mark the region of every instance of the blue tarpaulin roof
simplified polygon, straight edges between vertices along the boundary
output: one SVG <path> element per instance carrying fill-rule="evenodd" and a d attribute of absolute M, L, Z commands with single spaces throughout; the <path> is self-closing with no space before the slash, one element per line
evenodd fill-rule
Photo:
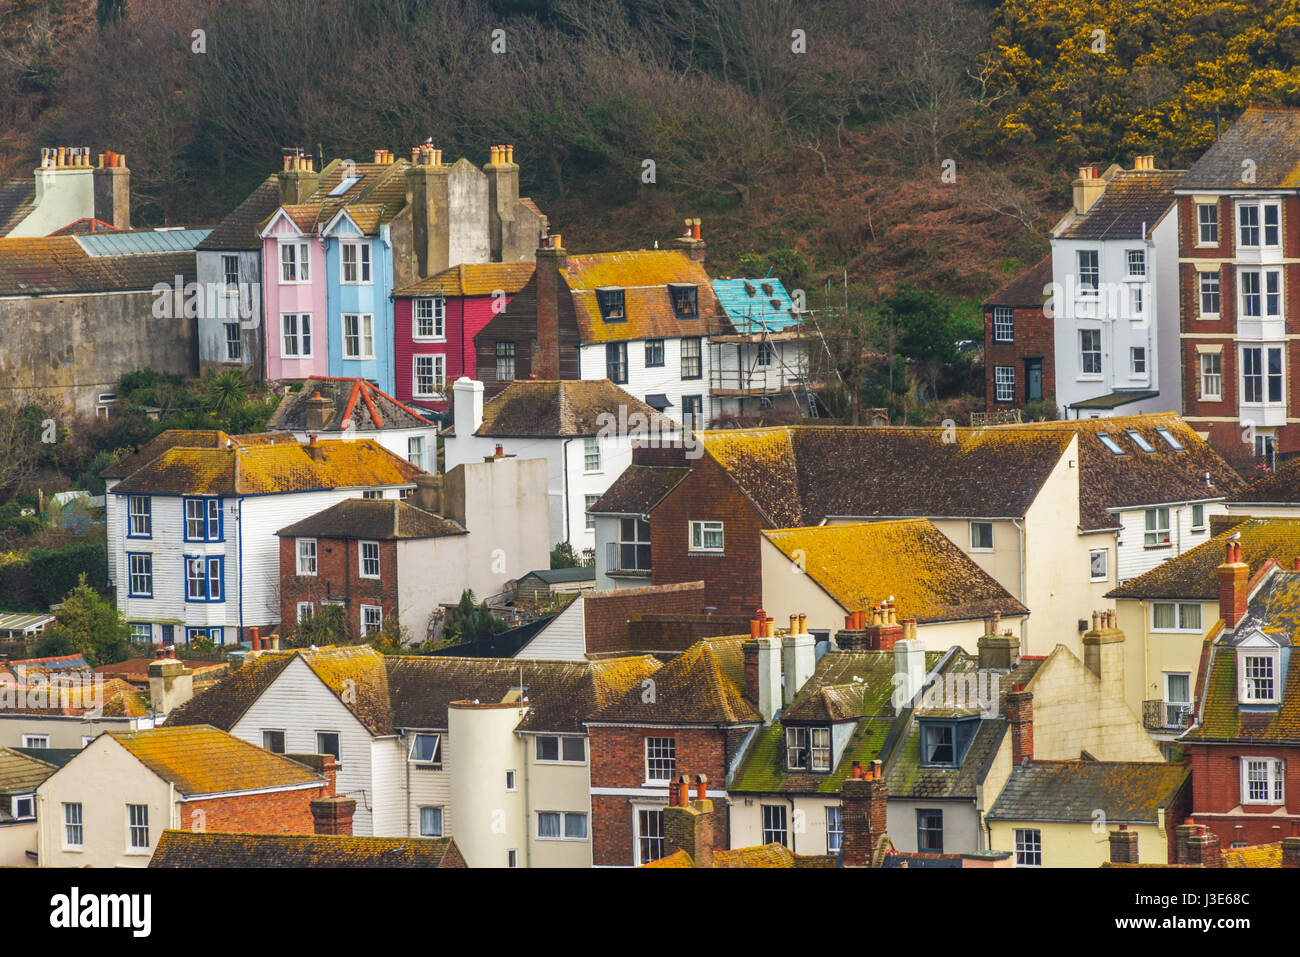
<path fill-rule="evenodd" d="M 800 324 L 801 319 L 794 309 L 794 303 L 780 281 L 774 278 L 758 279 L 720 279 L 712 281 L 712 287 L 719 301 L 740 334 L 752 334 L 764 331 L 771 333 L 781 332 Z"/>

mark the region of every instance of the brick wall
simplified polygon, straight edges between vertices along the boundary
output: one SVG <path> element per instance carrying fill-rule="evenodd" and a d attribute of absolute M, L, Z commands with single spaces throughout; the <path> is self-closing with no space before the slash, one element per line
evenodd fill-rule
<path fill-rule="evenodd" d="M 1220 840 L 1222 849 L 1227 850 L 1234 841 L 1250 844 L 1275 842 L 1291 834 L 1291 822 L 1300 820 L 1300 749 L 1265 745 L 1189 745 L 1186 752 L 1192 769 L 1192 816 L 1196 823 L 1206 825 Z M 1264 757 L 1285 761 L 1284 793 L 1287 805 L 1241 805 L 1241 761 L 1242 757 Z M 1232 812 L 1240 806 L 1243 813 L 1226 818 L 1212 816 Z"/>
<path fill-rule="evenodd" d="M 727 735 L 723 730 L 684 728 L 637 728 L 596 726 L 589 729 L 591 753 L 591 784 L 593 788 L 643 788 L 645 772 L 645 738 L 650 737 L 673 737 L 675 745 L 676 774 L 708 775 L 710 791 L 724 789 L 728 762 Z M 630 796 L 593 794 L 592 799 L 593 862 L 598 866 L 628 866 L 635 863 L 634 804 L 643 799 Z M 725 800 L 713 799 L 715 847 L 729 848 L 729 817 Z M 668 797 L 666 785 L 662 795 Z"/>
<path fill-rule="evenodd" d="M 297 621 L 297 602 L 344 601 L 348 631 L 358 636 L 361 632 L 361 605 L 379 605 L 383 610 L 384 624 L 397 620 L 400 610 L 398 604 L 398 575 L 396 543 L 379 541 L 381 576 L 378 580 L 360 577 L 359 542 L 354 540 L 320 538 L 317 542 L 317 576 L 298 576 L 296 560 L 297 539 L 290 537 L 280 539 L 280 571 L 281 619 L 284 628 Z"/>
<path fill-rule="evenodd" d="M 708 605 L 714 606 L 721 614 L 748 615 L 762 605 L 760 532 L 766 525 L 750 501 L 738 488 L 724 469 L 707 455 L 689 462 L 692 472 L 650 512 L 652 580 L 655 585 L 703 580 Z M 723 521 L 724 525 L 724 553 L 690 553 L 689 548 L 689 523 L 693 520 Z"/>
<path fill-rule="evenodd" d="M 1042 394 L 1044 400 L 1055 400 L 1055 343 L 1053 322 L 1044 316 L 1042 307 L 1017 307 L 1013 309 L 1013 340 L 1009 342 L 994 342 L 993 305 L 984 308 L 985 367 L 986 379 L 986 411 L 1022 406 L 1026 403 L 1027 376 L 1025 359 L 1042 359 Z M 1014 402 L 1000 402 L 996 401 L 995 366 L 1011 366 L 1015 371 Z"/>
<path fill-rule="evenodd" d="M 621 652 L 631 649 L 629 620 L 639 615 L 676 612 L 684 614 L 700 613 L 706 604 L 704 582 L 685 582 L 676 584 L 651 586 L 643 588 L 590 592 L 584 596 L 584 615 L 587 653 L 592 654 Z"/>
<path fill-rule="evenodd" d="M 180 805 L 180 828 L 184 830 L 272 834 L 277 833 L 311 834 L 314 829 L 314 820 L 309 805 L 314 798 L 328 797 L 328 785 L 323 782 L 319 787 L 299 790 L 246 794 L 185 802 Z"/>

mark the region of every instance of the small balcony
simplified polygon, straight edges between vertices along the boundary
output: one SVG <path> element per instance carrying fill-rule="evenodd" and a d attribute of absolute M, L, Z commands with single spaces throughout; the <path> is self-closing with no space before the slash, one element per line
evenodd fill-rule
<path fill-rule="evenodd" d="M 1142 707 L 1144 728 L 1149 731 L 1171 733 L 1185 731 L 1192 705 L 1184 703 L 1169 703 L 1161 699 L 1143 700 Z"/>
<path fill-rule="evenodd" d="M 607 542 L 605 546 L 605 574 L 612 577 L 630 577 L 649 578 L 651 574 L 650 544 L 646 542 Z"/>

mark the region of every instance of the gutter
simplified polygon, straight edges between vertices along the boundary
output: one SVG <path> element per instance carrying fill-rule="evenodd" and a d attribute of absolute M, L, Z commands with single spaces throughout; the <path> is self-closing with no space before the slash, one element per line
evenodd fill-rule
<path fill-rule="evenodd" d="M 1011 519 L 1012 523 L 1017 529 L 1019 536 L 1019 556 L 1020 594 L 1018 600 L 1022 606 L 1028 608 L 1024 601 L 1026 584 L 1025 530 L 1019 520 Z M 1021 638 L 1024 643 L 1024 647 L 1028 650 L 1028 622 L 1029 614 L 1021 619 Z"/>

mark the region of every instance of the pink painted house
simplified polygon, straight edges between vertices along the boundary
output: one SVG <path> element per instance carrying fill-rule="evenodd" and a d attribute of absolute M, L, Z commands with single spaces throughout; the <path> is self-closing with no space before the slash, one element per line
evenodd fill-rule
<path fill-rule="evenodd" d="M 267 344 L 267 378 L 271 380 L 296 380 L 328 373 L 326 284 L 323 280 L 325 264 L 322 240 L 314 224 L 318 208 L 284 204 L 272 216 L 260 233 L 263 245 L 264 309 Z"/>
<path fill-rule="evenodd" d="M 462 375 L 475 377 L 474 337 L 527 284 L 534 270 L 534 262 L 461 264 L 395 291 L 395 398 L 430 411 L 445 412 L 450 408 L 450 384 Z"/>

